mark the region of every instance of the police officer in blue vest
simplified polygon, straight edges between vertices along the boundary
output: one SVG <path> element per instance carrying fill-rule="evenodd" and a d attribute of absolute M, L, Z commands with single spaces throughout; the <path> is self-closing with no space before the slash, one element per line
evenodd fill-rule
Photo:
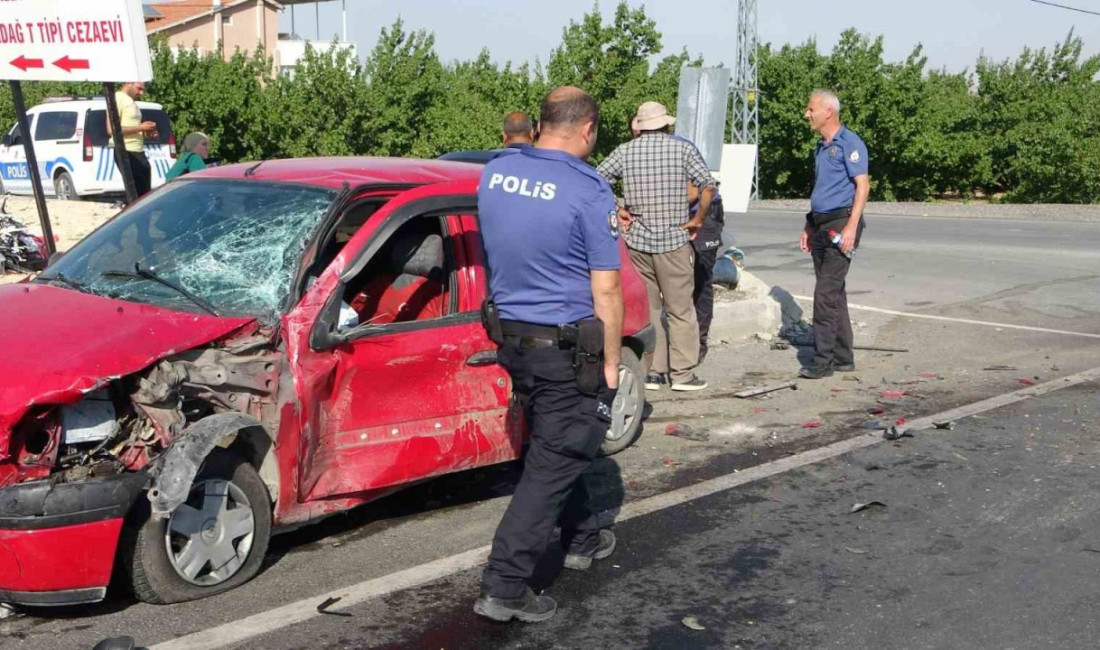
<path fill-rule="evenodd" d="M 599 113 L 596 101 L 579 88 L 563 87 L 550 91 L 541 104 L 538 144 L 486 164 L 478 189 L 479 218 L 487 259 L 491 296 L 481 313 L 490 337 L 499 344 L 498 359 L 512 377 L 514 391 L 524 405 L 531 436 L 523 473 L 496 532 L 474 612 L 495 620 L 544 621 L 555 615 L 556 603 L 548 596 L 536 595 L 527 584 L 556 524 L 561 526 L 561 542 L 566 554 L 564 568 L 582 570 L 613 553 L 616 539 L 611 531 L 601 528 L 590 504 L 587 471 L 605 436 L 618 383 L 623 314 L 616 203 L 607 181 L 585 162 L 595 146 Z"/>
<path fill-rule="evenodd" d="M 870 192 L 870 183 L 867 148 L 860 137 L 842 125 L 839 117 L 840 101 L 831 91 L 818 90 L 811 95 L 803 115 L 811 129 L 822 136 L 815 149 L 815 181 L 811 199 L 811 210 L 800 239 L 800 250 L 812 253 L 816 279 L 814 295 L 813 326 L 815 354 L 810 365 L 799 370 L 800 377 L 815 379 L 831 376 L 834 371 L 855 371 L 853 337 L 847 303 L 846 280 L 852 255 L 859 243 L 863 228 L 862 215 Z"/>

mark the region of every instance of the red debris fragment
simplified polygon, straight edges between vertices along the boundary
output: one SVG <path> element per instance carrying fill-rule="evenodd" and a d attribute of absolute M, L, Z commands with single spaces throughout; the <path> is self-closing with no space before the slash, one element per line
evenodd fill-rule
<path fill-rule="evenodd" d="M 1022 377 L 1017 380 L 1020 384 L 1028 386 L 1032 386 L 1036 385 L 1036 381 L 1030 378 Z"/>
<path fill-rule="evenodd" d="M 870 414 L 876 415 L 884 413 L 885 409 L 881 407 L 871 407 L 866 410 Z"/>
<path fill-rule="evenodd" d="M 821 427 L 823 423 L 818 420 L 814 420 L 810 421 L 802 423 L 802 428 L 817 428 Z"/>
<path fill-rule="evenodd" d="M 843 392 L 843 389 L 839 388 L 833 388 L 832 387 L 831 392 L 836 393 Z"/>
<path fill-rule="evenodd" d="M 907 391 L 903 390 L 884 390 L 879 393 L 881 397 L 888 399 L 897 399 L 901 398 L 907 394 Z"/>
<path fill-rule="evenodd" d="M 923 378 L 931 378 L 936 379 L 940 378 L 939 373 L 931 371 L 919 372 L 919 376 Z"/>
<path fill-rule="evenodd" d="M 754 407 L 751 411 L 755 414 L 763 413 L 768 411 L 770 410 L 766 407 Z"/>
<path fill-rule="evenodd" d="M 905 426 L 907 422 L 906 418 L 898 418 L 896 421 L 896 425 L 899 426 Z"/>
<path fill-rule="evenodd" d="M 679 462 L 669 457 L 664 457 L 663 461 L 666 466 L 674 466 L 679 464 Z"/>

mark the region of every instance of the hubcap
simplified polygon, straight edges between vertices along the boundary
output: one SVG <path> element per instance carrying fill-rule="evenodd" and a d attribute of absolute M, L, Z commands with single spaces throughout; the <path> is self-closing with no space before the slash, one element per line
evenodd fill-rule
<path fill-rule="evenodd" d="M 638 389 L 641 385 L 630 368 L 624 365 L 620 365 L 619 376 L 619 387 L 612 405 L 612 422 L 605 436 L 607 440 L 616 441 L 623 437 L 632 426 L 634 419 L 638 414 L 639 405 L 641 401 Z"/>
<path fill-rule="evenodd" d="M 57 192 L 58 198 L 65 200 L 72 200 L 75 196 L 75 190 L 65 177 L 58 180 Z"/>
<path fill-rule="evenodd" d="M 194 485 L 186 502 L 177 507 L 171 514 L 166 531 L 165 540 L 170 562 L 179 575 L 192 584 L 203 586 L 214 586 L 227 580 L 238 572 L 248 557 L 253 541 L 255 526 L 251 505 L 243 491 L 230 481 L 211 479 Z"/>

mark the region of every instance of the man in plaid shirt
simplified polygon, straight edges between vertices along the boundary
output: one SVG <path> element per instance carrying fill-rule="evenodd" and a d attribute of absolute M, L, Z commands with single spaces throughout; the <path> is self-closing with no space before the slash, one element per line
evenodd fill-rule
<path fill-rule="evenodd" d="M 654 391 L 670 382 L 672 390 L 683 391 L 702 390 L 708 385 L 694 373 L 699 361 L 699 328 L 693 301 L 694 281 L 694 251 L 690 243 L 709 210 L 716 184 L 698 150 L 690 143 L 669 137 L 668 129 L 676 121 L 659 102 L 644 102 L 631 125 L 640 133 L 638 137 L 617 147 L 597 168 L 610 183 L 622 180 L 624 204 L 619 213 L 631 259 L 647 286 L 651 321 L 659 325 L 663 311 L 667 315 L 669 335 L 658 325 L 656 348 L 645 386 Z M 686 190 L 688 180 L 700 188 L 699 206 L 695 217 L 690 216 Z"/>

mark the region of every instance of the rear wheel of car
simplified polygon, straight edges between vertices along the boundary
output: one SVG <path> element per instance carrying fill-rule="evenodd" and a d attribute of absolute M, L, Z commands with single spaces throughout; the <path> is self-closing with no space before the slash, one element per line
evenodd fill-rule
<path fill-rule="evenodd" d="M 54 182 L 55 194 L 58 199 L 65 200 L 79 200 L 79 196 L 76 191 L 74 183 L 70 174 L 66 171 L 62 171 L 57 174 Z"/>
<path fill-rule="evenodd" d="M 629 347 L 623 346 L 621 354 L 619 388 L 612 409 L 612 421 L 600 450 L 600 455 L 607 456 L 616 454 L 633 444 L 641 432 L 645 406 L 645 391 L 644 386 L 645 368 L 639 356 Z"/>
<path fill-rule="evenodd" d="M 148 500 L 140 499 L 128 523 L 123 537 L 120 560 L 135 596 L 144 602 L 163 604 L 187 601 L 222 593 L 252 579 L 260 569 L 271 536 L 272 510 L 267 489 L 254 468 L 242 459 L 227 451 L 216 449 L 205 460 L 191 487 L 188 498 L 165 519 L 152 519 Z"/>

